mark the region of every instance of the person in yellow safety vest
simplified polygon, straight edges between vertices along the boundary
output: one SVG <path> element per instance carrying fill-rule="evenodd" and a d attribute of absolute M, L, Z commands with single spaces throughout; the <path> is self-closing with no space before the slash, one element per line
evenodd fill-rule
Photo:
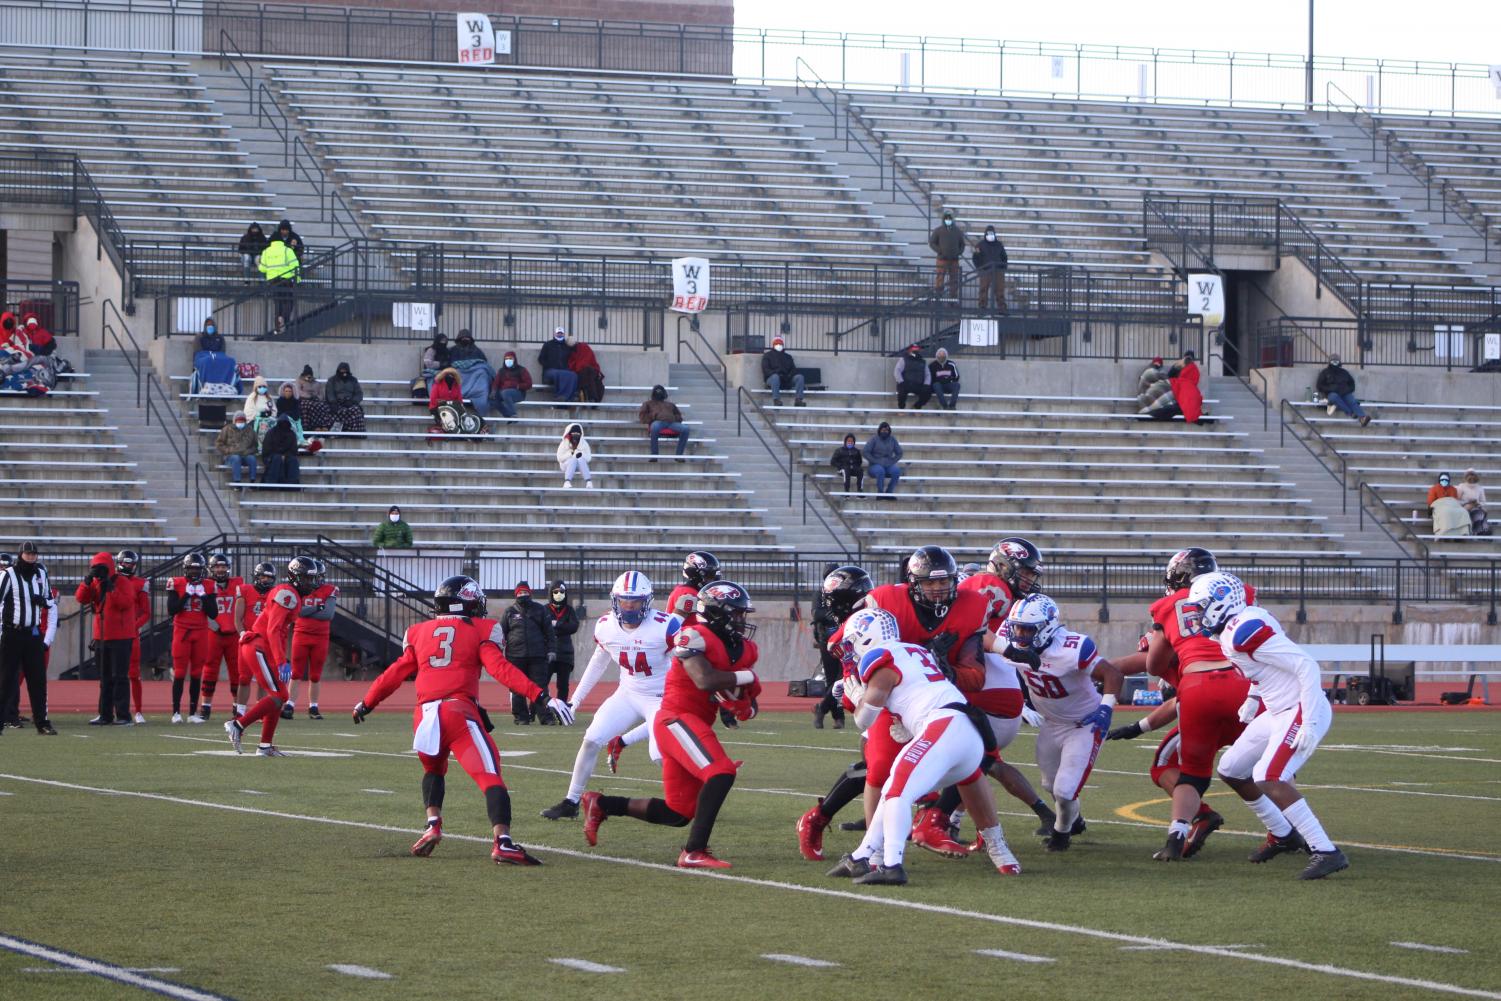
<path fill-rule="evenodd" d="M 289 244 L 283 241 L 279 236 L 274 236 L 260 255 L 258 266 L 269 285 L 284 288 L 275 295 L 275 314 L 285 323 L 290 323 L 293 317 L 294 301 L 292 287 L 299 279 L 300 262 L 296 253 Z"/>

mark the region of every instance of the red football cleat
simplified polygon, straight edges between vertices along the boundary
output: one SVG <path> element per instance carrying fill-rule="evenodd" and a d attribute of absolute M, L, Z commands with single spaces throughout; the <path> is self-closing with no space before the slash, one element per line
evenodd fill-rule
<path fill-rule="evenodd" d="M 612 774 L 617 773 L 619 760 L 626 747 L 622 738 L 617 736 L 609 741 L 606 746 L 607 758 L 607 764 Z"/>
<path fill-rule="evenodd" d="M 599 826 L 605 821 L 606 816 L 599 802 L 602 794 L 592 791 L 587 791 L 581 795 L 580 806 L 584 817 L 583 832 L 587 843 L 591 846 L 597 845 L 597 837 Z"/>
<path fill-rule="evenodd" d="M 525 848 L 507 839 L 503 841 L 497 837 L 493 845 L 491 857 L 497 864 L 507 864 L 521 866 L 538 866 L 543 865 L 541 861 L 528 853 Z"/>
<path fill-rule="evenodd" d="M 976 839 L 966 847 L 970 854 L 974 854 L 985 850 L 985 843 L 982 835 L 977 834 Z"/>
<path fill-rule="evenodd" d="M 411 846 L 411 853 L 418 857 L 429 857 L 442 839 L 441 821 L 430 825 L 418 840 Z"/>
<path fill-rule="evenodd" d="M 824 860 L 823 849 L 823 833 L 829 821 L 819 809 L 824 799 L 820 797 L 817 805 L 801 816 L 796 825 L 800 853 L 805 860 L 820 861 Z"/>
<path fill-rule="evenodd" d="M 685 850 L 681 853 L 676 865 L 681 868 L 698 869 L 732 869 L 731 863 L 718 859 L 709 849 L 692 852 Z"/>
<path fill-rule="evenodd" d="M 963 858 L 968 856 L 969 848 L 953 839 L 948 830 L 947 819 L 935 808 L 929 808 L 919 812 L 914 825 L 911 837 L 914 843 L 927 850 L 948 858 Z"/>

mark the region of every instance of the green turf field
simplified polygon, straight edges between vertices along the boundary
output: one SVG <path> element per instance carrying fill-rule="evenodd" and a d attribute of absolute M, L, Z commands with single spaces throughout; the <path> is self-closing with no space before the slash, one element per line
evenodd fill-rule
<path fill-rule="evenodd" d="M 793 821 L 855 755 L 854 731 L 813 731 L 806 716 L 766 716 L 728 736 L 728 749 L 746 763 L 722 814 L 713 848 L 736 867 L 725 876 L 671 870 L 684 832 L 614 818 L 603 826 L 599 848 L 586 848 L 577 821 L 547 823 L 536 812 L 561 797 L 582 728 L 498 730 L 516 810 L 514 834 L 548 864 L 525 871 L 490 863 L 482 798 L 456 767 L 450 774 L 443 845 L 426 861 L 406 854 L 423 817 L 407 712 L 389 712 L 356 729 L 341 717 L 284 724 L 277 736 L 289 759 L 235 757 L 215 725 L 89 730 L 79 718 L 59 718 L 57 739 L 11 730 L 0 744 L 0 933 L 123 967 L 168 970 L 148 975 L 237 999 L 682 998 L 953 997 L 1066 1000 L 1108 997 L 1278 998 L 1429 998 L 1455 995 L 1501 999 L 1501 843 L 1501 715 L 1473 713 L 1343 714 L 1302 778 L 1326 827 L 1351 858 L 1352 869 L 1319 883 L 1295 882 L 1298 858 L 1248 865 L 1254 819 L 1227 793 L 1212 794 L 1229 821 L 1197 860 L 1168 866 L 1149 859 L 1161 842 L 1166 800 L 1144 777 L 1153 740 L 1106 744 L 1083 800 L 1090 828 L 1066 855 L 1046 856 L 1020 803 L 1002 798 L 1007 834 L 1026 871 L 1020 878 L 999 878 L 981 857 L 956 862 L 909 850 L 907 888 L 855 888 L 797 857 Z M 0 998 L 48 1001 L 143 997 L 146 991 L 78 973 L 46 972 L 48 962 L 0 949 Z M 649 794 L 657 784 L 641 747 L 629 751 L 619 776 L 597 775 L 593 788 L 624 794 Z M 1031 762 L 1033 733 L 1025 728 L 1006 757 Z M 554 965 L 553 959 L 579 959 L 621 972 L 583 972 Z M 830 831 L 830 863 L 859 836 Z M 377 981 L 330 970 L 343 963 L 390 975 Z M 839 968 L 793 965 L 768 953 L 841 964 Z M 1396 941 L 1465 952 L 1394 948 Z"/>

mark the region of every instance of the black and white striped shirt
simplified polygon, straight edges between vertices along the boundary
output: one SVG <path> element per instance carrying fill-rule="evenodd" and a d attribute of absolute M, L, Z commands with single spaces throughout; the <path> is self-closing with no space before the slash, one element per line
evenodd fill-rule
<path fill-rule="evenodd" d="M 42 626 L 44 611 L 51 605 L 50 584 L 45 568 L 38 565 L 34 574 L 27 578 L 14 566 L 0 572 L 0 624 L 9 629 L 30 629 Z"/>

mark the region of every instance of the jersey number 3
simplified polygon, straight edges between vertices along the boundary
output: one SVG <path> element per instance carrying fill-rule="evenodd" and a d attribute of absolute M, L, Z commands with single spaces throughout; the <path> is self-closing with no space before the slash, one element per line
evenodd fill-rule
<path fill-rule="evenodd" d="M 634 664 L 631 663 L 625 651 L 621 651 L 619 655 L 619 663 L 621 668 L 633 675 L 650 676 L 652 671 L 644 652 L 637 652 Z"/>
<path fill-rule="evenodd" d="M 438 644 L 438 655 L 429 658 L 429 667 L 434 668 L 441 668 L 451 665 L 453 657 L 453 645 L 455 637 L 455 629 L 451 626 L 440 626 L 433 631 L 433 636 Z"/>

